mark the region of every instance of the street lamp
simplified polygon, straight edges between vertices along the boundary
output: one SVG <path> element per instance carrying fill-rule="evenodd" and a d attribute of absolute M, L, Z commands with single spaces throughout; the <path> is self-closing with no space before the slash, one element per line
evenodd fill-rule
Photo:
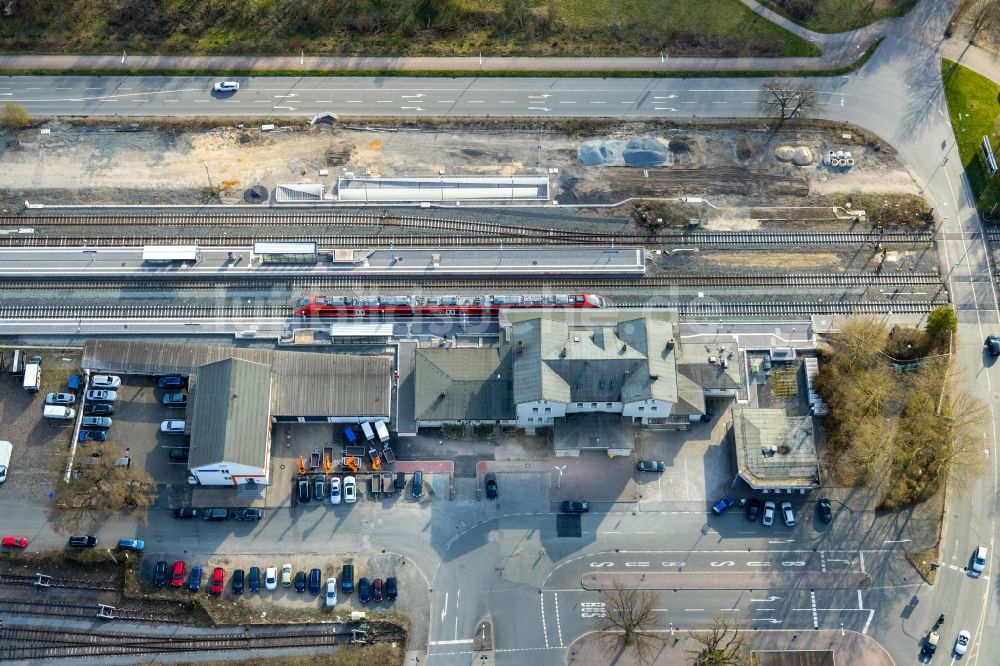
<path fill-rule="evenodd" d="M 206 177 L 207 175 L 209 189 L 212 189 L 212 184 L 210 176 L 208 161 L 204 161 L 203 164 L 206 170 Z"/>
<path fill-rule="evenodd" d="M 561 467 L 557 466 L 553 466 L 553 470 L 558 471 L 559 475 L 557 479 L 557 489 L 561 489 L 561 481 L 563 473 L 567 466 L 565 465 Z"/>

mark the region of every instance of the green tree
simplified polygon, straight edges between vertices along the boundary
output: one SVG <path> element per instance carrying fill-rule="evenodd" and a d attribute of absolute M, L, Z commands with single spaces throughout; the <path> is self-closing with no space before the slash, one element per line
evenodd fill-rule
<path fill-rule="evenodd" d="M 926 326 L 927 333 L 933 337 L 938 338 L 946 337 L 949 333 L 956 334 L 958 325 L 957 314 L 951 306 L 943 305 L 937 307 L 928 314 Z"/>

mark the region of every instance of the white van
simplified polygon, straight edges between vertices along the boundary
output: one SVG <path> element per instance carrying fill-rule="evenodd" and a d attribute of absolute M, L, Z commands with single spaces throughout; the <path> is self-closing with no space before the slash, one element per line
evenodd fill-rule
<path fill-rule="evenodd" d="M 383 420 L 377 420 L 374 425 L 380 441 L 382 443 L 388 443 L 390 439 L 388 430 Z"/>
<path fill-rule="evenodd" d="M 370 423 L 366 422 L 362 422 L 360 425 L 363 433 L 368 442 L 374 442 L 375 436 Z"/>
<path fill-rule="evenodd" d="M 26 391 L 34 393 L 40 391 L 41 375 L 41 366 L 37 363 L 29 363 L 24 365 L 24 373 L 22 386 Z"/>
<path fill-rule="evenodd" d="M 43 416 L 47 418 L 66 420 L 72 420 L 76 414 L 75 409 L 67 407 L 55 405 L 46 405 L 43 409 Z"/>
<path fill-rule="evenodd" d="M 0 441 L 0 485 L 6 480 L 12 451 L 12 444 L 8 441 Z"/>

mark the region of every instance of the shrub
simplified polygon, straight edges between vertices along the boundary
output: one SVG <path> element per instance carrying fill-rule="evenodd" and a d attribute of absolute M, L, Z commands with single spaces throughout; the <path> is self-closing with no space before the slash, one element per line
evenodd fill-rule
<path fill-rule="evenodd" d="M 31 119 L 26 109 L 22 106 L 8 101 L 4 106 L 3 114 L 0 120 L 0 126 L 6 129 L 13 129 L 25 127 L 31 124 Z"/>

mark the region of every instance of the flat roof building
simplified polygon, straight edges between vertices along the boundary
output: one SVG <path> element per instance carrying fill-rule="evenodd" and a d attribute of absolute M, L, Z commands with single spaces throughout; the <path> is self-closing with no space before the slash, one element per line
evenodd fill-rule
<path fill-rule="evenodd" d="M 753 489 L 763 491 L 807 491 L 819 487 L 819 464 L 816 446 L 813 416 L 788 416 L 784 409 L 768 409 L 737 406 L 733 410 L 733 435 L 739 476 Z"/>

